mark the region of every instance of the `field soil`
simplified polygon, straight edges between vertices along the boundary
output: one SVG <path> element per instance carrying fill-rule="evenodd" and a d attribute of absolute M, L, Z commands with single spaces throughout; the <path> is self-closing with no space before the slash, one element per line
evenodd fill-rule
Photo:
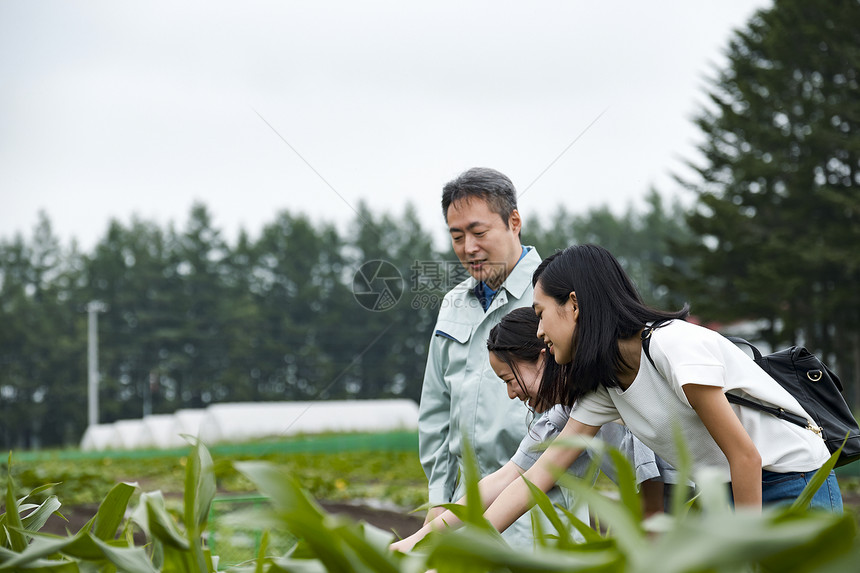
<path fill-rule="evenodd" d="M 423 514 L 404 514 L 388 510 L 374 508 L 358 505 L 321 502 L 326 511 L 332 514 L 341 514 L 346 515 L 356 521 L 363 521 L 381 529 L 394 532 L 401 537 L 405 537 L 418 530 L 423 525 Z"/>

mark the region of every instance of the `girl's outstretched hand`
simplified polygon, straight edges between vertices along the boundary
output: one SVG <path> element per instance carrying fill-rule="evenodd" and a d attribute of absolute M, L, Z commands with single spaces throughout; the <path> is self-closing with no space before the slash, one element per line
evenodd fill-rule
<path fill-rule="evenodd" d="M 421 528 L 419 531 L 405 538 L 391 544 L 388 548 L 392 551 L 399 551 L 405 553 L 411 551 L 412 549 L 426 534 Z"/>

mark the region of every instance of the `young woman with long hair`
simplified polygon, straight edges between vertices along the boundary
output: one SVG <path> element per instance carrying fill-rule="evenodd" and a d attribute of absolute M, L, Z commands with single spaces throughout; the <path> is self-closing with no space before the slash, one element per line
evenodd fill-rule
<path fill-rule="evenodd" d="M 735 505 L 758 507 L 763 503 L 794 499 L 819 467 L 830 457 L 821 435 L 755 409 L 730 404 L 724 395 L 728 391 L 776 406 L 810 419 L 799 403 L 731 341 L 712 330 L 686 322 L 687 308 L 674 312 L 659 311 L 644 304 L 632 282 L 617 261 L 607 250 L 595 245 L 576 245 L 545 260 L 535 272 L 534 309 L 540 321 L 538 332 L 558 363 L 569 365 L 564 377 L 542 387 L 538 398 L 573 405 L 570 430 L 591 435 L 605 422 L 621 417 L 633 433 L 671 464 L 679 461 L 673 428 L 678 427 L 692 456 L 693 473 L 708 467 L 716 468 L 730 484 Z M 813 499 L 813 505 L 842 510 L 841 496 L 833 474 Z M 650 361 L 643 351 L 642 333 L 650 334 Z M 665 321 L 652 331 L 648 326 L 659 321 Z"/>

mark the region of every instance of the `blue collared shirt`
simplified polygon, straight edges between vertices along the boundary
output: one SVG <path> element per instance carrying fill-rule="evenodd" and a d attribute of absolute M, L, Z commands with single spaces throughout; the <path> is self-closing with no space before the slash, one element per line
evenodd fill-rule
<path fill-rule="evenodd" d="M 492 302 L 498 291 L 491 288 L 485 283 L 482 281 L 475 286 L 475 294 L 485 312 L 488 310 Z M 516 264 L 518 264 L 527 253 L 529 249 L 523 245 L 521 254 Z"/>

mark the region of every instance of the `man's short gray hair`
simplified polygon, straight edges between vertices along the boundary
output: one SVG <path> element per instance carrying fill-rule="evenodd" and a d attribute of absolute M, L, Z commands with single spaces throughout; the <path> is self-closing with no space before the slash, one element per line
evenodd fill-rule
<path fill-rule="evenodd" d="M 480 198 L 486 201 L 491 210 L 499 215 L 507 227 L 513 210 L 517 209 L 516 190 L 511 180 L 505 175 L 493 169 L 476 167 L 465 171 L 456 178 L 450 181 L 443 187 L 442 202 L 443 214 L 447 222 L 448 207 L 455 202 L 464 199 Z"/>

